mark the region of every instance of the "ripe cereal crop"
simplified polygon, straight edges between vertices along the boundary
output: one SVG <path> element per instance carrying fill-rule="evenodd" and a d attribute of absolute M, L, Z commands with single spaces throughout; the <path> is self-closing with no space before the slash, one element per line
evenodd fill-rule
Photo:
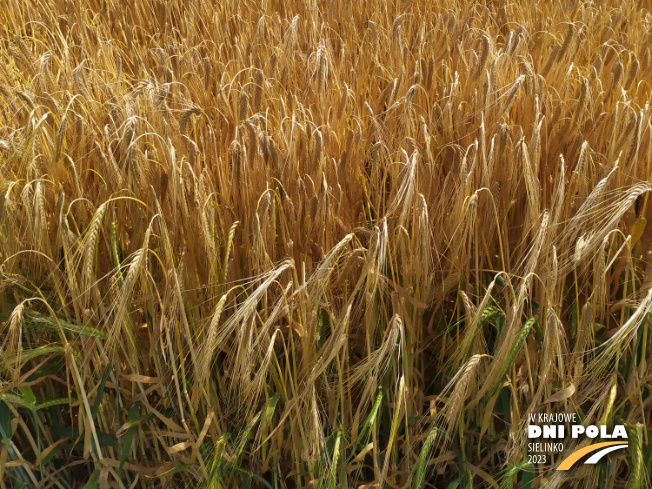
<path fill-rule="evenodd" d="M 201 0 L 2 0 L 0 12 L 0 489 L 308 488 L 405 489 L 651 487 L 652 456 L 652 229 L 645 223 L 652 218 L 652 5 L 648 0 L 598 1 L 308 0 L 215 1 Z M 535 465 L 528 453 L 529 441 L 563 443 L 572 451 L 592 440 L 527 440 L 529 417 L 572 412 L 584 426 L 625 426 L 628 446 L 598 462 L 556 472 L 563 455 L 550 452 Z"/>

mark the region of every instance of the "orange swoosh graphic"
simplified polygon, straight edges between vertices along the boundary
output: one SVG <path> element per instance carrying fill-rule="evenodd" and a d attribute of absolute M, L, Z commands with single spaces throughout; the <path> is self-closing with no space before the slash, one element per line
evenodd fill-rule
<path fill-rule="evenodd" d="M 613 442 L 604 442 L 591 445 L 587 446 L 576 451 L 571 454 L 560 464 L 556 470 L 560 470 L 565 471 L 570 469 L 574 463 L 584 456 L 590 453 L 605 447 L 616 445 L 622 445 L 624 441 L 617 441 Z"/>

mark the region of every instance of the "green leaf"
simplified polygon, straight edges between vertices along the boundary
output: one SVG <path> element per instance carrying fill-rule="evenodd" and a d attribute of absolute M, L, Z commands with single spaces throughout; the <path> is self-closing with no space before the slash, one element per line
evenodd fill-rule
<path fill-rule="evenodd" d="M 510 403 L 510 391 L 508 387 L 503 387 L 500 392 L 500 406 L 503 416 L 504 420 L 506 424 L 511 424 Z"/>
<path fill-rule="evenodd" d="M 543 331 L 538 321 L 537 320 L 534 326 L 534 330 L 535 338 L 539 346 L 543 343 L 544 337 Z"/>
<path fill-rule="evenodd" d="M 242 477 L 242 481 L 240 487 L 240 489 L 250 489 L 251 485 L 251 475 L 248 473 Z"/>
<path fill-rule="evenodd" d="M 269 482 L 264 479 L 260 476 L 256 474 L 250 473 L 251 477 L 259 482 L 269 489 L 273 489 L 273 488 L 269 483 Z"/>
<path fill-rule="evenodd" d="M 99 478 L 99 474 L 97 473 L 96 472 L 86 484 L 83 489 L 98 489 L 98 485 L 97 483 Z"/>
<path fill-rule="evenodd" d="M 534 468 L 532 464 L 527 464 L 522 470 L 522 489 L 531 489 L 534 479 L 535 479 Z"/>
<path fill-rule="evenodd" d="M 36 398 L 30 386 L 20 386 L 19 389 L 22 395 L 23 401 L 25 405 L 33 409 L 36 405 Z"/>
<path fill-rule="evenodd" d="M 53 448 L 46 456 L 42 458 L 41 462 L 43 466 L 47 465 L 54 457 L 56 454 L 63 450 L 65 444 L 60 444 Z"/>
<path fill-rule="evenodd" d="M 459 477 L 448 485 L 447 488 L 448 489 L 457 489 L 460 485 L 462 476 Z"/>
<path fill-rule="evenodd" d="M 180 463 L 175 466 L 167 471 L 161 474 L 158 474 L 157 477 L 166 477 L 175 474 L 184 470 L 191 465 L 187 464 Z"/>
<path fill-rule="evenodd" d="M 12 433 L 11 424 L 11 412 L 8 406 L 4 401 L 0 400 L 0 438 L 4 441 L 8 441 L 11 437 Z"/>
<path fill-rule="evenodd" d="M 65 362 L 60 361 L 60 358 L 56 358 L 52 360 L 45 363 L 31 374 L 26 380 L 27 383 L 31 383 L 44 377 L 48 375 L 52 375 L 62 377 L 65 373 Z"/>
<path fill-rule="evenodd" d="M 274 411 L 277 403 L 280 397 L 280 393 L 276 393 L 273 397 L 268 400 L 266 404 L 265 419 L 266 422 L 269 423 L 271 422 Z"/>
<path fill-rule="evenodd" d="M 113 367 L 113 363 L 109 363 L 105 368 L 101 378 L 100 384 L 98 387 L 96 395 L 91 413 L 93 419 L 95 419 L 101 403 L 105 390 L 105 386 Z"/>
<path fill-rule="evenodd" d="M 67 427 L 54 424 L 51 428 L 52 433 L 59 438 L 69 438 L 73 440 L 76 440 L 80 438 L 80 433 L 78 428 L 74 427 Z M 97 432 L 97 435 L 99 443 L 104 446 L 108 446 L 112 447 L 117 445 L 118 442 L 117 438 L 113 435 L 101 432 Z"/>
<path fill-rule="evenodd" d="M 127 430 L 121 441 L 120 463 L 118 469 L 118 477 L 121 477 L 122 470 L 131 450 L 134 434 L 138 422 L 134 422 L 138 417 L 140 403 L 136 402 L 129 410 L 127 423 L 131 422 L 132 424 Z"/>

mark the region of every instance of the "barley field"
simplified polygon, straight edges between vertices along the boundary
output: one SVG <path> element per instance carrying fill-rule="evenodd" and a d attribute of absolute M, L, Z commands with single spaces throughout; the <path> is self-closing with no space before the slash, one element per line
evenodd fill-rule
<path fill-rule="evenodd" d="M 652 239 L 652 106 L 652 2 L 641 1 L 297 0 L 1 0 L 0 15 L 0 488 L 56 489 L 245 488 L 469 489 L 646 488 L 652 484 Z M 546 464 L 535 464 L 528 456 L 527 424 L 530 414 L 573 412 L 584 425 L 625 425 L 629 446 L 592 465 L 580 464 L 568 471 L 554 470 L 565 454 L 549 452 Z M 593 441 L 567 438 L 566 453 Z"/>

